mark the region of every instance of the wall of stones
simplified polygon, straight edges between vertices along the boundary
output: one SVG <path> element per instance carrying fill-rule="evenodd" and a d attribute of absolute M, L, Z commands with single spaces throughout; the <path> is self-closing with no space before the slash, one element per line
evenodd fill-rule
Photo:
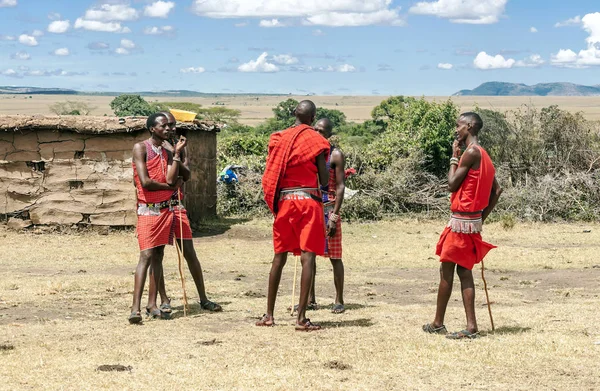
<path fill-rule="evenodd" d="M 143 130 L 129 133 L 95 134 L 81 134 L 69 131 L 31 130 L 0 132 L 0 215 L 19 217 L 36 225 L 62 225 L 85 224 L 105 226 L 132 226 L 136 224 L 135 203 L 135 192 L 133 184 L 131 151 L 134 144 L 147 138 L 148 132 Z M 189 134 L 190 141 L 203 142 L 205 146 L 195 145 L 192 162 L 200 165 L 195 171 L 193 180 L 186 190 L 187 205 L 196 220 L 212 216 L 216 213 L 211 205 L 216 204 L 216 138 L 214 133 L 200 131 Z M 202 194 L 191 194 L 193 190 Z"/>

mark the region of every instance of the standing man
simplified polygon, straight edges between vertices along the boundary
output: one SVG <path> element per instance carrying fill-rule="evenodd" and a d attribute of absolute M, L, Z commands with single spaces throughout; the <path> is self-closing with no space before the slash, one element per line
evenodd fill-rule
<path fill-rule="evenodd" d="M 451 218 L 449 224 L 442 233 L 436 248 L 436 254 L 440 256 L 440 280 L 435 318 L 433 322 L 422 326 L 426 333 L 447 334 L 444 319 L 447 305 L 451 295 L 455 266 L 460 279 L 463 302 L 466 314 L 467 326 L 464 330 L 446 335 L 451 339 L 472 339 L 479 336 L 475 313 L 474 298 L 475 294 L 472 270 L 475 264 L 479 263 L 494 246 L 482 241 L 481 234 L 483 223 L 494 208 L 502 192 L 496 179 L 494 166 L 488 154 L 478 143 L 478 134 L 484 125 L 478 113 L 467 112 L 460 115 L 456 125 L 456 139 L 453 144 L 453 150 L 448 177 L 449 189 L 452 193 L 451 198 Z M 466 148 L 461 157 L 461 146 Z"/>
<path fill-rule="evenodd" d="M 222 307 L 218 304 L 213 302 L 208 299 L 206 294 L 203 276 L 202 269 L 193 245 L 192 235 L 187 213 L 184 207 L 176 206 L 175 209 L 174 229 L 176 245 L 181 248 L 181 234 L 179 236 L 180 216 L 184 231 L 182 252 L 195 283 L 200 299 L 199 304 L 202 309 L 214 312 L 222 311 Z M 146 310 L 147 314 L 155 318 L 169 319 L 172 310 L 170 303 L 170 298 L 167 296 L 163 274 L 158 285 L 158 293 L 160 293 L 161 301 L 160 309 L 156 307 L 157 287 L 154 282 L 153 275 L 153 269 L 150 267 L 149 298 Z M 177 145 L 177 139 L 178 133 L 176 129 L 176 120 L 170 112 L 160 112 L 167 118 L 168 124 L 170 130 L 169 139 L 164 141 L 162 147 L 175 155 L 175 149 L 172 145 Z M 184 182 L 188 181 L 191 175 L 189 168 L 189 160 L 186 147 L 179 152 L 181 166 L 185 168 L 182 172 L 182 178 Z M 178 189 L 180 199 L 183 200 L 184 196 L 183 186 Z M 185 134 L 180 134 L 180 140 L 186 140 Z M 175 201 L 179 201 L 176 192 L 173 197 Z"/>
<path fill-rule="evenodd" d="M 266 202 L 275 217 L 273 228 L 274 257 L 269 277 L 267 311 L 256 326 L 274 326 L 274 308 L 282 271 L 287 259 L 287 252 L 300 252 L 302 268 L 299 305 L 295 330 L 300 331 L 310 331 L 322 329 L 319 325 L 313 324 L 305 315 L 312 278 L 316 255 L 324 255 L 325 233 L 324 217 L 319 183 L 324 184 L 328 183 L 329 177 L 326 165 L 329 155 L 330 144 L 311 127 L 316 115 L 316 107 L 312 101 L 306 100 L 299 103 L 295 110 L 296 122 L 294 126 L 283 131 L 272 134 L 269 141 L 267 162 L 262 184 Z"/>
<path fill-rule="evenodd" d="M 133 152 L 133 175 L 136 186 L 138 203 L 137 208 L 137 234 L 140 251 L 139 261 L 135 274 L 132 310 L 128 321 L 133 324 L 142 322 L 142 318 L 140 310 L 141 300 L 148 268 L 152 266 L 154 282 L 157 285 L 162 277 L 162 262 L 164 255 L 164 247 L 167 243 L 172 244 L 173 236 L 173 229 L 178 229 L 180 225 L 174 225 L 174 211 L 173 207 L 177 204 L 176 195 L 183 182 L 182 176 L 189 170 L 181 165 L 180 155 L 186 145 L 186 139 L 181 140 L 175 145 L 174 154 L 162 147 L 164 141 L 169 138 L 172 127 L 164 113 L 155 113 L 148 117 L 146 125 L 151 135 L 149 139 L 134 145 Z M 149 304 L 151 311 L 156 309 L 156 304 L 150 297 Z"/>
<path fill-rule="evenodd" d="M 325 218 L 326 226 L 326 247 L 324 256 L 329 258 L 332 265 L 336 292 L 336 297 L 332 312 L 336 314 L 345 312 L 343 296 L 344 278 L 344 267 L 342 261 L 342 235 L 340 211 L 343 202 L 345 189 L 345 157 L 341 150 L 331 144 L 330 157 L 327 165 L 329 169 L 329 182 L 327 186 L 322 186 Z M 324 137 L 329 140 L 332 135 L 332 123 L 328 118 L 318 120 L 314 128 Z M 316 305 L 315 283 L 316 271 L 316 264 L 312 284 L 310 303 Z"/>

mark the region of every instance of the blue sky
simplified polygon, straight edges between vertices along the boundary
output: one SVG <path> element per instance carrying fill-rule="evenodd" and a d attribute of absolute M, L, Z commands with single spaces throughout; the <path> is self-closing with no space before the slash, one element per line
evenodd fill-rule
<path fill-rule="evenodd" d="M 162 0 L 0 0 L 0 85 L 56 87 L 98 91 L 145 91 L 181 89 L 221 93 L 237 92 L 356 95 L 382 94 L 448 95 L 462 89 L 471 89 L 486 81 L 532 83 L 562 81 L 591 85 L 600 84 L 600 5 L 597 0 L 560 1 L 556 0 Z"/>

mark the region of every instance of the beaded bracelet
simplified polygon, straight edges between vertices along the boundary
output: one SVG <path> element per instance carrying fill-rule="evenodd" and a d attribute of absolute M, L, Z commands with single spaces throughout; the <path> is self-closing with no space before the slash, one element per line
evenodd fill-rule
<path fill-rule="evenodd" d="M 331 213 L 329 217 L 330 221 L 334 222 L 335 223 L 340 219 L 340 215 L 332 213 Z"/>

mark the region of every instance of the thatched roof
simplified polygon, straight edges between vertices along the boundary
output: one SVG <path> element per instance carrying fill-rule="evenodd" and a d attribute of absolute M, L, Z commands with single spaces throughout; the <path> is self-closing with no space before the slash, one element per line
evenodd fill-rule
<path fill-rule="evenodd" d="M 140 131 L 145 129 L 146 121 L 146 117 L 118 117 L 96 116 L 72 116 L 68 115 L 60 116 L 26 115 L 0 115 L 0 131 L 7 131 L 31 130 L 70 131 L 82 134 L 102 134 L 125 133 Z M 177 127 L 186 129 L 190 131 L 198 131 L 219 132 L 223 125 L 215 123 L 196 120 L 192 123 L 178 123 Z"/>

